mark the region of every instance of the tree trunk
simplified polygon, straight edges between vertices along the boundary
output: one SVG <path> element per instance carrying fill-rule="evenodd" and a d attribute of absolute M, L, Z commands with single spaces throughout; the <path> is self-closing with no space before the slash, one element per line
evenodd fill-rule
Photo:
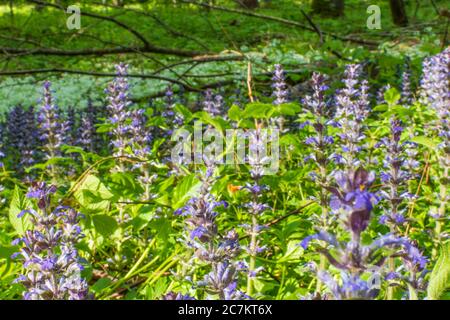
<path fill-rule="evenodd" d="M 318 14 L 322 16 L 332 17 L 336 17 L 343 16 L 344 14 L 344 4 L 345 6 L 344 0 L 313 0 L 312 5 L 312 7 L 313 13 Z"/>
<path fill-rule="evenodd" d="M 259 7 L 259 1 L 257 0 L 237 0 L 238 3 L 243 7 L 247 9 L 254 9 L 258 7 Z"/>
<path fill-rule="evenodd" d="M 390 5 L 392 17 L 394 24 L 398 26 L 407 26 L 408 24 L 408 19 L 406 13 L 405 5 L 403 0 L 390 0 Z"/>

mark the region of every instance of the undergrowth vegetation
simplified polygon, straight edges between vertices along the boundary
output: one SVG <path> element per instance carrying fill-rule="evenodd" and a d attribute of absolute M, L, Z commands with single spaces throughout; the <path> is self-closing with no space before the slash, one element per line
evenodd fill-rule
<path fill-rule="evenodd" d="M 151 1 L 122 7 L 91 2 L 80 10 L 122 21 L 128 27 L 115 29 L 103 19 L 85 16 L 80 31 L 60 30 L 67 17 L 59 14 L 57 1 L 31 15 L 36 1 L 29 1 L 9 11 L 7 6 L 0 6 L 0 29 L 9 31 L 7 36 L 0 35 L 0 44 L 8 62 L 0 78 L 0 109 L 3 113 L 0 125 L 1 186 L 0 221 L 0 299 L 419 299 L 447 299 L 450 270 L 449 222 L 450 110 L 449 74 L 450 52 L 441 19 L 433 19 L 434 8 L 426 7 L 412 14 L 414 23 L 408 28 L 395 28 L 386 15 L 381 22 L 386 30 L 366 30 L 365 3 L 348 1 L 346 20 L 319 18 L 319 28 L 303 10 L 308 11 L 309 2 L 285 1 L 278 5 L 270 1 L 257 10 L 257 14 L 304 22 L 316 31 L 309 32 L 285 23 L 180 3 L 162 4 Z M 107 46 L 98 50 L 139 46 L 141 52 L 91 55 L 73 55 L 74 50 L 96 49 L 99 44 Z M 152 45 L 177 50 L 171 57 L 154 54 Z M 70 52 L 36 55 L 30 51 L 50 48 Z M 131 38 L 130 29 L 146 36 Z M 39 31 L 39 45 L 33 39 Z M 229 5 L 226 0 L 215 5 Z"/>

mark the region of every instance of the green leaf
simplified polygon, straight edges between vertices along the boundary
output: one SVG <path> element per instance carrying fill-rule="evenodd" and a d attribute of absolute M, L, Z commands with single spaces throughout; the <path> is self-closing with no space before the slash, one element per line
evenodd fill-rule
<path fill-rule="evenodd" d="M 41 170 L 45 170 L 46 169 L 50 166 L 58 164 L 63 164 L 70 160 L 69 158 L 61 157 L 54 157 L 49 159 L 43 163 L 39 163 L 29 167 L 24 171 L 29 172 L 30 172 L 35 169 Z"/>
<path fill-rule="evenodd" d="M 0 259 L 5 259 L 9 260 L 12 254 L 16 252 L 17 252 L 17 248 L 12 246 L 1 246 L 0 244 Z"/>
<path fill-rule="evenodd" d="M 282 115 L 295 116 L 301 110 L 299 105 L 294 103 L 285 103 L 279 105 L 274 108 L 275 111 L 273 115 L 278 116 L 278 115 Z"/>
<path fill-rule="evenodd" d="M 61 146 L 62 151 L 63 151 L 67 154 L 73 153 L 77 153 L 81 154 L 86 153 L 83 148 L 75 146 L 66 145 L 62 145 L 64 146 Z"/>
<path fill-rule="evenodd" d="M 103 211 L 109 209 L 110 201 L 114 196 L 106 187 L 100 180 L 99 178 L 93 175 L 88 175 L 74 193 L 74 196 L 81 206 L 87 209 L 95 211 Z"/>
<path fill-rule="evenodd" d="M 274 107 L 272 104 L 254 103 L 249 103 L 251 104 L 247 104 L 245 108 L 241 114 L 242 118 L 268 118 L 272 115 L 274 111 Z"/>
<path fill-rule="evenodd" d="M 275 286 L 276 285 L 272 282 L 264 281 L 256 278 L 255 280 L 254 278 L 254 286 L 257 291 L 263 293 L 272 290 Z"/>
<path fill-rule="evenodd" d="M 441 298 L 441 297 L 450 286 L 450 243 L 448 243 L 442 247 L 440 255 L 432 271 L 429 282 L 427 291 L 427 295 L 428 299 L 433 300 L 437 300 Z"/>
<path fill-rule="evenodd" d="M 234 121 L 238 121 L 241 120 L 241 116 L 242 110 L 236 105 L 232 105 L 229 110 L 228 113 L 229 120 L 230 119 Z"/>
<path fill-rule="evenodd" d="M 437 148 L 437 144 L 432 140 L 431 139 L 424 136 L 416 136 L 411 139 L 411 141 L 425 146 L 433 150 L 434 150 Z"/>
<path fill-rule="evenodd" d="M 92 217 L 94 225 L 96 231 L 102 235 L 102 236 L 107 237 L 113 234 L 116 229 L 118 228 L 118 224 L 115 219 L 107 215 L 95 215 Z"/>
<path fill-rule="evenodd" d="M 201 182 L 196 178 L 195 174 L 190 174 L 192 175 L 185 176 L 181 182 L 176 186 L 173 192 L 172 199 L 172 207 L 175 209 L 180 207 L 190 198 L 197 192 L 201 185 Z"/>
<path fill-rule="evenodd" d="M 286 251 L 284 255 L 278 261 L 278 263 L 289 262 L 290 260 L 294 260 L 299 259 L 303 252 L 303 249 L 298 245 L 298 241 L 289 241 L 287 245 Z"/>
<path fill-rule="evenodd" d="M 167 280 L 166 278 L 160 278 L 152 285 L 150 285 L 145 288 L 146 292 L 146 298 L 150 300 L 152 300 L 160 298 L 167 290 L 168 285 Z"/>
<path fill-rule="evenodd" d="M 131 173 L 125 172 L 117 172 L 110 174 L 111 181 L 109 184 L 111 191 L 115 194 L 119 194 L 123 197 L 131 196 L 135 193 L 139 193 L 143 191 L 142 187 Z"/>
<path fill-rule="evenodd" d="M 96 125 L 97 129 L 96 132 L 99 133 L 105 133 L 110 132 L 113 127 L 110 123 L 103 123 L 105 124 L 100 124 Z"/>
<path fill-rule="evenodd" d="M 206 112 L 204 111 L 199 111 L 194 114 L 193 117 L 198 119 L 206 123 L 211 125 L 221 133 L 228 127 L 228 123 L 223 119 L 219 118 L 214 118 Z"/>
<path fill-rule="evenodd" d="M 192 118 L 192 113 L 189 109 L 184 106 L 180 104 L 176 104 L 174 107 L 174 110 L 178 113 L 182 115 L 186 123 L 188 123 Z"/>
<path fill-rule="evenodd" d="M 154 202 L 160 204 L 164 206 L 170 206 L 170 202 L 169 195 L 167 194 L 163 194 L 163 195 L 155 199 L 154 198 Z"/>
<path fill-rule="evenodd" d="M 384 104 L 379 104 L 381 105 L 378 105 L 371 110 L 376 111 L 378 111 L 383 112 L 388 110 L 388 105 Z"/>
<path fill-rule="evenodd" d="M 24 210 L 32 208 L 32 204 L 29 199 L 25 197 L 25 196 L 17 185 L 16 185 L 14 189 L 12 198 L 9 210 L 9 218 L 10 222 L 16 231 L 19 235 L 23 235 L 24 233 L 31 225 L 29 221 L 28 215 L 26 215 L 21 218 L 18 217 L 19 213 Z"/>
<path fill-rule="evenodd" d="M 395 88 L 391 88 L 384 93 L 384 98 L 386 102 L 390 105 L 395 105 L 400 99 L 400 94 Z"/>
<path fill-rule="evenodd" d="M 97 280 L 95 284 L 91 286 L 91 290 L 95 293 L 99 293 L 103 290 L 110 286 L 112 284 L 112 280 L 108 278 L 99 278 L 101 279 Z"/>

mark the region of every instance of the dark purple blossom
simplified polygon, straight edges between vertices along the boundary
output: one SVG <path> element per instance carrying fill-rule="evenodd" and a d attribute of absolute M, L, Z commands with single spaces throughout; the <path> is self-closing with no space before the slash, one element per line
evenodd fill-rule
<path fill-rule="evenodd" d="M 13 168 L 21 174 L 23 174 L 26 168 L 34 164 L 38 157 L 37 151 L 38 147 L 37 143 L 39 134 L 36 122 L 36 119 L 33 106 L 25 109 L 21 106 L 17 106 L 11 110 L 8 116 L 7 129 L 7 140 L 8 144 L 7 152 L 13 163 Z"/>
<path fill-rule="evenodd" d="M 405 106 L 409 107 L 413 102 L 413 97 L 411 79 L 411 71 L 410 60 L 411 59 L 407 58 L 404 65 L 404 69 L 402 74 L 401 91 L 401 103 Z"/>
<path fill-rule="evenodd" d="M 360 167 L 356 171 L 351 170 L 347 172 L 340 171 L 336 172 L 335 176 L 337 187 L 328 187 L 329 191 L 333 194 L 330 204 L 332 210 L 343 213 L 345 223 L 352 232 L 355 238 L 359 238 L 360 233 L 366 229 L 368 225 L 373 207 L 378 201 L 378 197 L 373 193 L 368 190 L 374 181 L 376 175 L 372 172 L 368 172 Z"/>
<path fill-rule="evenodd" d="M 81 146 L 85 151 L 92 152 L 98 151 L 99 147 L 99 143 L 96 131 L 97 117 L 97 113 L 95 108 L 91 99 L 89 99 L 87 103 L 86 109 L 82 111 L 80 119 L 80 125 L 78 129 L 78 133 L 77 144 Z"/>

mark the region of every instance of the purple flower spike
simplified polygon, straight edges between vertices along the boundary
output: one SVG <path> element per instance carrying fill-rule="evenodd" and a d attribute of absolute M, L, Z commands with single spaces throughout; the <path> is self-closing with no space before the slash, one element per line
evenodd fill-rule
<path fill-rule="evenodd" d="M 26 289 L 23 295 L 24 299 L 29 300 L 77 300 L 86 299 L 88 292 L 87 282 L 81 278 L 80 273 L 83 269 L 79 261 L 78 251 L 75 246 L 82 236 L 78 221 L 80 214 L 72 208 L 64 207 L 57 207 L 53 212 L 50 208 L 50 198 L 56 189 L 52 186 L 48 187 L 45 183 L 36 183 L 27 195 L 32 198 L 36 198 L 38 202 L 39 212 L 30 209 L 22 211 L 21 216 L 26 213 L 30 213 L 30 221 L 33 226 L 33 230 L 26 230 L 23 237 L 15 240 L 12 244 L 22 246 L 19 252 L 13 255 L 13 258 L 21 257 L 25 271 L 25 274 L 19 276 L 16 281 L 22 283 Z"/>

